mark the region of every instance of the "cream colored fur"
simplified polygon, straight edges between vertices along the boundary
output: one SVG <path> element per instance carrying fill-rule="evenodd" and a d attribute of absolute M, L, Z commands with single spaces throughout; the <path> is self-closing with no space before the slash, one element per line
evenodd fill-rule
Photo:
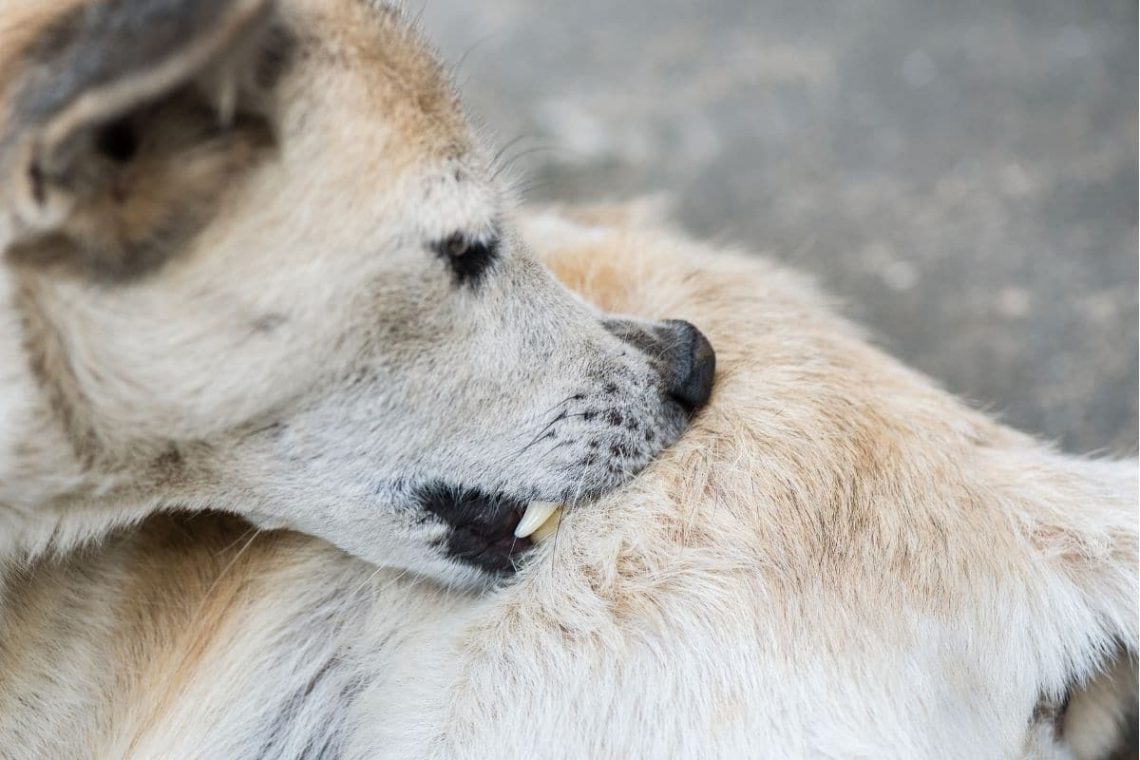
<path fill-rule="evenodd" d="M 756 257 L 710 250 L 628 208 L 518 213 L 464 119 L 441 69 L 398 13 L 361 0 L 10 0 L 0 8 L 0 625 L 0 758 L 382 758 L 1103 757 L 1134 710 L 1137 627 L 1137 464 L 1064 456 L 975 412 L 872 347 L 800 278 Z M 439 549 L 449 525 L 432 521 L 411 484 L 445 477 L 498 495 L 575 500 L 555 538 L 539 547 L 516 577 L 485 596 L 442 590 L 488 579 Z M 659 393 L 654 359 L 614 336 L 598 310 L 696 321 L 720 352 L 716 393 L 685 435 L 624 488 L 609 492 L 681 433 L 680 418 Z M 549 409 L 580 393 L 588 404 L 617 395 L 621 411 L 658 435 L 652 445 L 582 413 L 559 416 L 566 446 L 519 455 L 517 443 L 546 430 Z M 457 288 L 438 244 L 458 234 L 477 241 L 497 236 L 501 264 L 480 290 Z M 191 21 L 148 61 L 116 42 L 133 8 L 181 9 Z M 102 60 L 75 27 L 127 56 L 111 78 L 71 64 Z M 281 72 L 268 84 L 248 68 L 283 29 Z M 588 473 L 577 458 L 592 440 L 626 451 Z M 300 530 L 263 533 L 209 507 Z M 117 23 L 60 26 L 78 8 Z M 571 295 L 531 258 L 531 248 L 593 307 Z M 136 151 L 107 126 L 118 120 L 140 133 Z"/>
<path fill-rule="evenodd" d="M 0 564 L 73 548 L 160 509 L 216 509 L 319 536 L 374 564 L 412 570 L 455 585 L 481 585 L 510 569 L 513 521 L 529 501 L 572 502 L 599 495 L 626 481 L 682 432 L 690 411 L 676 393 L 696 330 L 673 322 L 654 326 L 600 313 L 573 296 L 534 260 L 512 224 L 514 204 L 487 149 L 468 126 L 445 72 L 397 9 L 359 0 L 7 0 L 0 7 Z M 463 511 L 439 494 L 465 495 L 485 508 Z"/>
<path fill-rule="evenodd" d="M 522 229 L 562 279 L 600 306 L 653 317 L 667 312 L 700 321 L 721 350 L 717 395 L 686 435 L 628 487 L 571 513 L 514 582 L 483 598 L 448 592 L 394 572 L 374 570 L 312 539 L 281 533 L 257 535 L 218 516 L 152 523 L 141 534 L 124 533 L 98 552 L 40 565 L 9 594 L 0 627 L 0 744 L 14 757 L 684 758 L 1093 758 L 1110 748 L 1135 696 L 1137 633 L 1137 464 L 1065 456 L 985 418 L 869 345 L 797 276 L 758 258 L 714 251 L 617 209 L 531 215 Z"/>

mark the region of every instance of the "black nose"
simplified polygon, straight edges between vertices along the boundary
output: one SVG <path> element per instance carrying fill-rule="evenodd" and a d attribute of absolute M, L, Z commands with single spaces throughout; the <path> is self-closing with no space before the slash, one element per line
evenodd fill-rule
<path fill-rule="evenodd" d="M 695 412 L 707 403 L 711 394 L 715 369 L 715 352 L 706 337 L 691 323 L 681 320 L 668 320 L 664 323 L 673 334 L 669 340 L 668 363 L 666 371 L 666 390 L 671 397 L 690 413 Z"/>

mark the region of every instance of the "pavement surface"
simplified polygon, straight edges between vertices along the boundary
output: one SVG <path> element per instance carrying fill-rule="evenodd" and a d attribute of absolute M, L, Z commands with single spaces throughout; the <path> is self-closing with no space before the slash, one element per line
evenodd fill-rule
<path fill-rule="evenodd" d="M 455 67 L 468 107 L 499 145 L 507 145 L 528 200 L 609 200 L 665 192 L 684 226 L 699 235 L 746 245 L 814 275 L 888 350 L 1015 426 L 1055 441 L 1068 450 L 1135 454 L 1137 447 L 1137 207 L 1137 6 L 1135 0 L 848 0 L 838 3 L 786 0 L 410 0 L 428 35 Z"/>

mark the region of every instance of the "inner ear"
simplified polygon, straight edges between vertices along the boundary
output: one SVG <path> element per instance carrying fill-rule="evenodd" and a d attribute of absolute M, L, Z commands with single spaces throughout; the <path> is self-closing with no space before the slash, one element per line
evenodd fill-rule
<path fill-rule="evenodd" d="M 17 68 L 0 104 L 6 122 L 0 125 L 0 252 L 27 254 L 38 242 L 50 241 L 54 260 L 65 243 L 79 249 L 77 256 L 90 261 L 139 259 L 130 250 L 140 245 L 153 246 L 184 224 L 175 217 L 232 180 L 270 130 L 259 75 L 263 41 L 272 26 L 271 0 L 91 0 L 75 5 L 69 13 L 46 22 L 23 54 L 8 58 Z M 182 181 L 191 184 L 181 190 L 171 188 Z"/>
<path fill-rule="evenodd" d="M 130 117 L 119 119 L 98 129 L 94 142 L 95 150 L 116 164 L 126 164 L 137 155 L 139 148 L 139 137 Z"/>

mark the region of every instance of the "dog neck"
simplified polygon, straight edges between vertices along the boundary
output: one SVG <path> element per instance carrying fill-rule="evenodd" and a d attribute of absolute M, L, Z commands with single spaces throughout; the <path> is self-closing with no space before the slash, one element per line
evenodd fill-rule
<path fill-rule="evenodd" d="M 111 526 L 133 518 L 134 509 L 117 510 L 120 516 L 105 515 L 102 509 L 84 509 L 85 500 L 115 488 L 114 478 L 97 478 L 85 467 L 53 409 L 49 393 L 37 375 L 29 345 L 28 316 L 21 310 L 10 273 L 0 268 L 0 561 L 32 557 L 49 550 L 65 551 L 86 540 L 102 535 Z"/>

